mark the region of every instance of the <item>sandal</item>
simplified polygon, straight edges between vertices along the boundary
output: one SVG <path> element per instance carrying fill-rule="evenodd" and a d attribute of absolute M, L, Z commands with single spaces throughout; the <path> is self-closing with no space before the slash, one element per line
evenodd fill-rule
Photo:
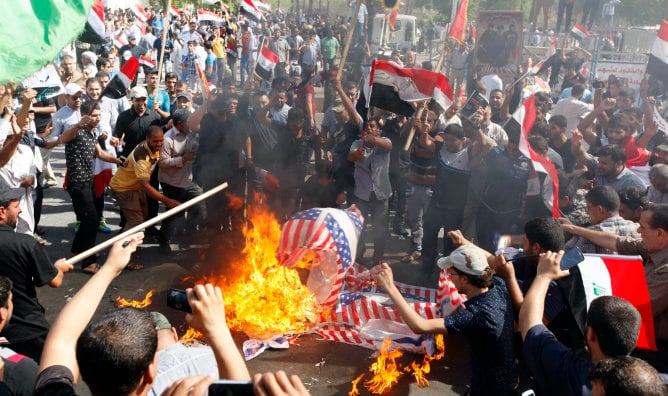
<path fill-rule="evenodd" d="M 413 251 L 411 254 L 404 256 L 401 260 L 402 263 L 411 263 L 420 259 L 421 257 L 422 256 L 420 251 Z"/>
<path fill-rule="evenodd" d="M 126 266 L 126 269 L 134 271 L 136 270 L 140 270 L 144 268 L 144 266 L 136 262 L 132 261 Z"/>
<path fill-rule="evenodd" d="M 86 274 L 92 275 L 98 272 L 101 267 L 101 266 L 96 263 L 94 263 L 90 265 L 82 268 L 82 272 Z"/>

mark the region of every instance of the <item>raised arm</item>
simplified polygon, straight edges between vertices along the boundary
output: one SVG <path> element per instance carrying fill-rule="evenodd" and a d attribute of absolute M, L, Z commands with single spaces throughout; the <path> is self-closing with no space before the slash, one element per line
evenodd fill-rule
<path fill-rule="evenodd" d="M 548 251 L 540 258 L 537 271 L 537 275 L 525 297 L 519 315 L 519 326 L 522 338 L 524 340 L 528 331 L 533 327 L 543 323 L 544 307 L 545 299 L 550 283 L 554 280 L 567 276 L 569 272 L 560 269 L 560 265 L 564 252 L 563 250 L 557 253 Z"/>
<path fill-rule="evenodd" d="M 418 314 L 408 303 L 401 294 L 394 283 L 392 271 L 387 262 L 375 267 L 371 271 L 373 277 L 388 295 L 394 303 L 400 314 L 402 319 L 409 327 L 412 331 L 418 334 L 431 333 L 448 334 L 443 318 L 427 319 Z"/>
<path fill-rule="evenodd" d="M 40 361 L 40 372 L 49 367 L 59 365 L 67 367 L 73 373 L 75 384 L 78 377 L 78 367 L 76 359 L 76 344 L 79 336 L 83 331 L 93 316 L 109 285 L 121 272 L 130 260 L 130 256 L 142 242 L 144 233 L 138 233 L 115 243 L 111 249 L 105 263 L 100 269 L 74 296 L 64 307 L 56 319 L 48 334 Z M 124 247 L 122 246 L 125 242 L 129 243 Z"/>
<path fill-rule="evenodd" d="M 608 250 L 613 251 L 617 251 L 617 245 L 618 235 L 611 233 L 600 231 L 590 229 L 574 225 L 564 218 L 558 220 L 561 224 L 562 230 L 569 233 L 580 236 L 590 241 L 596 245 Z"/>
<path fill-rule="evenodd" d="M 186 290 L 189 303 L 193 311 L 191 325 L 201 330 L 207 339 L 214 353 L 219 371 L 220 379 L 243 380 L 250 380 L 251 378 L 243 357 L 237 348 L 230 331 L 226 324 L 224 303 L 221 289 L 210 284 L 198 285 Z"/>

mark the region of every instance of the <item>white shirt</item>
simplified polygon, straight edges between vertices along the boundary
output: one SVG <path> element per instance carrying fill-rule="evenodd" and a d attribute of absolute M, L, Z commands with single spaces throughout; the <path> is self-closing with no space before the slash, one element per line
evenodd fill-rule
<path fill-rule="evenodd" d="M 566 132 L 566 136 L 570 139 L 572 135 L 572 130 L 577 129 L 581 117 L 594 109 L 593 104 L 588 104 L 572 96 L 561 100 L 554 106 L 551 112 L 551 116 L 558 115 L 562 115 L 566 117 L 567 121 Z"/>

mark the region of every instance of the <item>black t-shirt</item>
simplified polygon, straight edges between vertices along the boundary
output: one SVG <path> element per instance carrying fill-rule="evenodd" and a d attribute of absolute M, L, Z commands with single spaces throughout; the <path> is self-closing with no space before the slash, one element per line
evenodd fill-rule
<path fill-rule="evenodd" d="M 552 149 L 560 155 L 563 161 L 563 165 L 565 173 L 571 173 L 575 167 L 576 161 L 575 155 L 571 152 L 571 140 L 569 139 L 560 147 L 555 146 L 551 142 L 549 145 Z"/>
<path fill-rule="evenodd" d="M 481 197 L 481 203 L 494 212 L 504 214 L 517 212 L 521 211 L 526 193 L 528 178 L 533 169 L 530 160 L 522 155 L 516 158 L 511 158 L 505 147 L 496 147 L 485 156 L 484 161 L 484 165 L 487 171 L 487 175 Z"/>
<path fill-rule="evenodd" d="M 38 364 L 33 360 L 23 355 L 19 354 L 8 348 L 0 347 L 0 355 L 4 361 L 4 375 L 3 382 L 9 389 L 10 395 L 17 396 L 29 396 L 33 394 L 33 390 L 38 371 Z M 4 394 L 0 391 L 0 395 Z"/>
<path fill-rule="evenodd" d="M 41 372 L 37 378 L 33 395 L 36 396 L 76 396 L 76 393 L 74 389 L 74 380 L 72 372 L 67 367 L 59 365 L 48 367 Z"/>
<path fill-rule="evenodd" d="M 204 187 L 217 185 L 225 181 L 232 184 L 238 180 L 231 180 L 239 176 L 240 154 L 248 134 L 246 129 L 236 116 L 229 116 L 223 121 L 216 120 L 212 115 L 207 113 L 202 119 L 199 132 L 200 140 L 193 171 L 198 182 Z"/>
<path fill-rule="evenodd" d="M 97 139 L 92 132 L 84 129 L 79 129 L 74 138 L 66 144 L 65 149 L 67 173 L 67 180 L 68 186 L 73 186 L 77 184 L 92 181 L 94 177 L 93 161 Z"/>
<path fill-rule="evenodd" d="M 162 125 L 161 116 L 156 112 L 152 110 L 147 110 L 141 117 L 131 106 L 131 108 L 119 114 L 113 136 L 120 138 L 124 135 L 125 144 L 120 155 L 127 157 L 138 144 L 145 140 L 149 127 L 153 125 Z"/>
<path fill-rule="evenodd" d="M 0 275 L 10 278 L 14 284 L 12 289 L 14 309 L 12 317 L 7 327 L 0 333 L 11 342 L 17 343 L 28 341 L 47 334 L 50 326 L 44 315 L 44 308 L 39 304 L 35 287 L 43 286 L 56 277 L 58 271 L 53 265 L 46 252 L 45 248 L 29 235 L 15 233 L 14 229 L 4 224 L 0 224 L 0 251 L 3 255 L 3 264 L 0 268 Z"/>
<path fill-rule="evenodd" d="M 274 121 L 273 126 L 277 132 L 278 142 L 275 149 L 276 152 L 277 166 L 276 172 L 282 188 L 288 189 L 300 187 L 303 183 L 310 163 L 310 155 L 309 148 L 316 149 L 315 139 L 303 132 L 301 138 L 296 138 L 287 126 L 281 125 Z"/>
<path fill-rule="evenodd" d="M 34 121 L 37 134 L 43 133 L 46 127 L 52 118 L 52 114 L 48 113 L 37 113 L 36 111 Z M 55 98 L 49 98 L 34 103 L 32 107 L 49 107 L 57 105 Z"/>

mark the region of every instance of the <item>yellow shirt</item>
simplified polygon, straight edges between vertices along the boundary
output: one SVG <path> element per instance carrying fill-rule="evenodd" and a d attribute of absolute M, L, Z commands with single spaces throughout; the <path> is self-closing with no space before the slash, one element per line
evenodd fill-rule
<path fill-rule="evenodd" d="M 151 175 L 160 158 L 160 151 L 152 152 L 146 140 L 133 150 L 128 157 L 128 164 L 124 167 L 119 167 L 112 179 L 110 185 L 111 189 L 116 192 L 137 191 L 142 190 L 140 180 L 150 180 Z"/>
<path fill-rule="evenodd" d="M 225 58 L 226 56 L 226 43 L 224 39 L 220 37 L 218 37 L 212 41 L 212 50 L 216 58 Z"/>

